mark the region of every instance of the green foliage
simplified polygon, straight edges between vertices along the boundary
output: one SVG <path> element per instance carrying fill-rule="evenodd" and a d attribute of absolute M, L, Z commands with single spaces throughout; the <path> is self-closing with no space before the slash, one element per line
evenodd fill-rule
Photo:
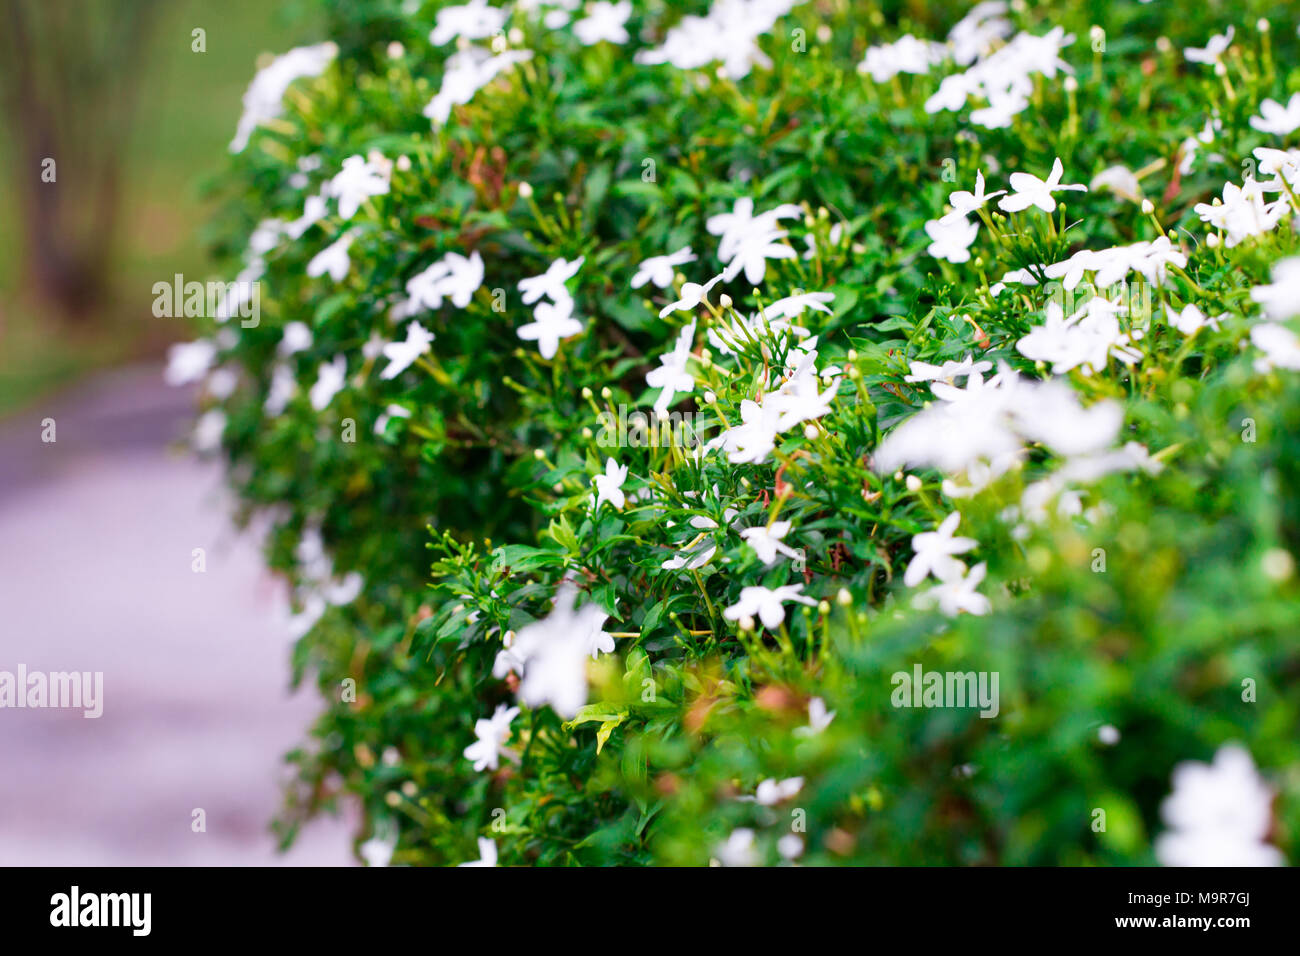
<path fill-rule="evenodd" d="M 706 863 L 747 828 L 759 863 L 1150 864 L 1174 765 L 1240 741 L 1278 794 L 1271 842 L 1294 860 L 1300 816 L 1297 581 L 1289 556 L 1300 544 L 1300 389 L 1290 371 L 1255 366 L 1256 289 L 1297 245 L 1290 218 L 1228 247 L 1193 208 L 1237 181 L 1254 148 L 1286 143 L 1251 126 L 1261 101 L 1300 89 L 1295 30 L 1266 2 L 1235 6 L 1238 35 L 1221 76 L 1182 57 L 1232 21 L 1213 5 L 1179 17 L 1157 4 L 1045 4 L 1009 15 L 1016 29 L 1041 37 L 1058 25 L 1078 38 L 1061 52 L 1074 75 L 1035 73 L 1025 107 L 999 129 L 972 123 L 971 108 L 926 112 L 952 61 L 878 82 L 856 69 L 867 48 L 911 34 L 942 39 L 960 16 L 943 4 L 800 4 L 757 41 L 769 61 L 741 76 L 635 62 L 678 19 L 674 4 L 635 4 L 628 45 L 591 44 L 517 11 L 492 49 L 533 51 L 433 128 L 421 111 L 440 88 L 452 46 L 429 43 L 441 4 L 326 4 L 341 52 L 323 76 L 298 81 L 234 164 L 230 256 L 259 221 L 292 219 L 348 158 L 376 151 L 392 162 L 389 186 L 345 222 L 335 205 L 302 235 L 265 252 L 260 324 L 227 336 L 220 359 L 241 369 L 241 385 L 220 402 L 230 474 L 247 514 L 270 513 L 269 557 L 308 601 L 314 579 L 299 543 L 318 528 L 335 575 L 363 574 L 361 597 L 323 613 L 295 650 L 327 702 L 280 823 L 288 836 L 306 816 L 352 797 L 365 807 L 365 837 L 397 842 L 393 863 L 436 864 L 472 859 L 477 836 L 494 839 L 503 864 Z M 1051 318 L 1064 290 L 1042 267 L 1093 250 L 1167 238 L 1177 260 L 1133 287 L 1147 302 L 1121 319 L 1136 360 L 1103 348 L 1100 362 L 1055 374 L 1017 345 Z M 590 664 L 585 707 L 521 706 L 498 767 L 477 772 L 464 753 L 481 721 L 528 693 L 495 663 L 509 639 L 561 612 L 565 589 L 601 612 L 616 649 Z M 971 356 L 1025 387 L 1013 416 L 1055 409 L 1000 467 L 940 472 L 929 459 L 974 436 L 960 431 L 886 467 L 909 428 L 947 402 L 914 372 Z M 991 192 L 1017 170 L 1044 177 L 1058 156 L 1072 184 L 1119 164 L 1138 171 L 1150 211 L 1118 189 L 1058 194 L 1055 212 L 982 210 L 969 262 L 934 259 L 925 227 L 981 172 Z M 700 307 L 659 314 L 683 289 L 720 272 L 710 218 L 737 208 L 798 204 L 756 289 L 742 275 L 714 287 Z M 902 579 L 916 544 L 958 509 L 991 613 L 926 610 Z M 482 255 L 485 277 L 464 308 L 449 302 L 414 317 L 436 335 L 430 350 L 393 379 L 367 343 L 401 342 L 405 285 L 445 254 Z M 583 326 L 548 359 L 516 334 L 532 317 L 518 283 L 583 256 L 568 288 Z M 694 391 L 675 400 L 710 446 L 650 440 L 651 373 L 687 329 Z M 998 674 L 998 715 L 967 707 L 898 707 L 893 676 L 923 670 Z M 783 388 L 802 403 L 765 454 L 715 446 Z M 666 289 L 629 286 L 639 263 L 690 246 L 697 256 Z M 1114 407 L 1114 436 L 1126 464 L 1079 477 L 1079 465 L 1102 447 L 1081 438 Z M 778 625 L 750 620 L 745 588 L 796 594 Z M 348 382 L 320 411 L 308 399 L 320 365 L 344 355 Z M 790 522 L 786 553 L 767 563 L 737 531 Z M 308 276 L 310 260 L 350 230 L 344 279 Z M 774 301 L 802 292 L 832 292 L 829 311 L 763 317 Z M 608 458 L 628 469 L 623 502 L 593 499 Z M 278 365 L 302 385 L 280 415 L 265 410 Z M 1192 303 L 1219 322 L 1187 336 L 1167 315 Z M 295 320 L 311 327 L 311 346 L 283 356 L 284 328 Z M 748 801 L 762 781 L 793 779 L 791 794 Z M 836 715 L 823 729 L 807 730 L 814 698 Z M 1215 118 L 1213 143 L 1187 146 Z M 373 429 L 392 404 L 410 413 Z"/>

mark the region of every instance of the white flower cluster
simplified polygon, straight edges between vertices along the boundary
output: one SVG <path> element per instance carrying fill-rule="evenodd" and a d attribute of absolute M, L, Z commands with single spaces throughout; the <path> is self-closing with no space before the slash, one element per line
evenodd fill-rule
<path fill-rule="evenodd" d="M 661 47 L 638 52 L 634 58 L 637 63 L 653 65 L 667 63 L 684 70 L 700 68 L 714 62 L 721 62 L 720 73 L 730 79 L 739 79 L 747 75 L 755 64 L 769 69 L 771 62 L 755 42 L 773 27 L 778 19 L 799 5 L 803 0 L 715 0 L 706 16 L 686 16 L 668 32 Z"/>

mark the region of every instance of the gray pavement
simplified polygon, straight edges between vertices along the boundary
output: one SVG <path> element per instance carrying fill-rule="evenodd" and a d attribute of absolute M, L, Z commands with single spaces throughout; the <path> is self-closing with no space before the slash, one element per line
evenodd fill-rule
<path fill-rule="evenodd" d="M 219 468 L 168 447 L 189 420 L 192 396 L 161 384 L 159 368 L 121 370 L 0 423 L 0 671 L 103 671 L 104 716 L 88 720 L 79 709 L 0 709 L 0 865 L 345 865 L 351 863 L 349 820 L 327 819 L 307 827 L 287 855 L 278 854 L 267 825 L 279 802 L 283 752 L 301 741 L 318 708 L 310 686 L 291 696 L 280 583 L 264 571 L 255 539 L 232 528 Z M 41 442 L 41 420 L 51 416 L 57 422 L 57 442 Z M 206 572 L 192 571 L 193 548 L 206 551 Z M 194 809 L 206 813 L 206 833 L 191 831 Z"/>

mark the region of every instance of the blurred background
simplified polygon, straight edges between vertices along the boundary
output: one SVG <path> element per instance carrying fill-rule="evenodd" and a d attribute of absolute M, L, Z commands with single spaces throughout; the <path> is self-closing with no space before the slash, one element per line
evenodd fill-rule
<path fill-rule="evenodd" d="M 86 720 L 80 710 L 0 710 L 0 865 L 267 864 L 345 864 L 352 860 L 348 820 L 325 820 L 304 832 L 288 855 L 277 854 L 268 823 L 278 804 L 283 752 L 301 739 L 317 708 L 310 688 L 291 696 L 281 588 L 262 568 L 256 536 L 233 531 L 218 465 L 195 461 L 179 444 L 192 420 L 193 394 L 161 383 L 166 345 L 194 338 L 184 318 L 154 318 L 152 285 L 178 274 L 201 281 L 218 276 L 205 253 L 205 226 L 217 205 L 212 183 L 223 168 L 245 88 L 268 54 L 323 39 L 308 0 L 0 0 L 0 100 L 6 135 L 0 139 L 0 527 L 0 671 L 104 671 L 104 716 Z M 201 808 L 207 829 L 196 833 L 191 823 Z M 194 571 L 196 548 L 203 548 L 205 570 Z"/>

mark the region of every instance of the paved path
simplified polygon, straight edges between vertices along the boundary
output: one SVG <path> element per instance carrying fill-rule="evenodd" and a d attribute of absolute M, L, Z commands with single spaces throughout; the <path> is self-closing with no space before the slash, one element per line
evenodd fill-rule
<path fill-rule="evenodd" d="M 301 740 L 317 709 L 312 687 L 289 696 L 288 644 L 277 616 L 282 600 L 277 583 L 263 571 L 255 540 L 232 530 L 218 468 L 167 448 L 188 419 L 191 396 L 162 385 L 157 368 L 136 368 L 101 378 L 73 393 L 0 423 L 0 670 L 104 672 L 104 714 L 95 720 L 72 710 L 0 709 L 0 865 L 274 865 L 338 865 L 352 862 L 347 821 L 325 819 L 306 829 L 288 855 L 277 854 L 267 824 L 278 805 L 283 752 Z M 57 442 L 41 443 L 41 419 L 57 422 Z M 206 573 L 191 571 L 192 548 L 206 549 Z M 206 811 L 207 833 L 191 832 L 193 809 Z"/>

